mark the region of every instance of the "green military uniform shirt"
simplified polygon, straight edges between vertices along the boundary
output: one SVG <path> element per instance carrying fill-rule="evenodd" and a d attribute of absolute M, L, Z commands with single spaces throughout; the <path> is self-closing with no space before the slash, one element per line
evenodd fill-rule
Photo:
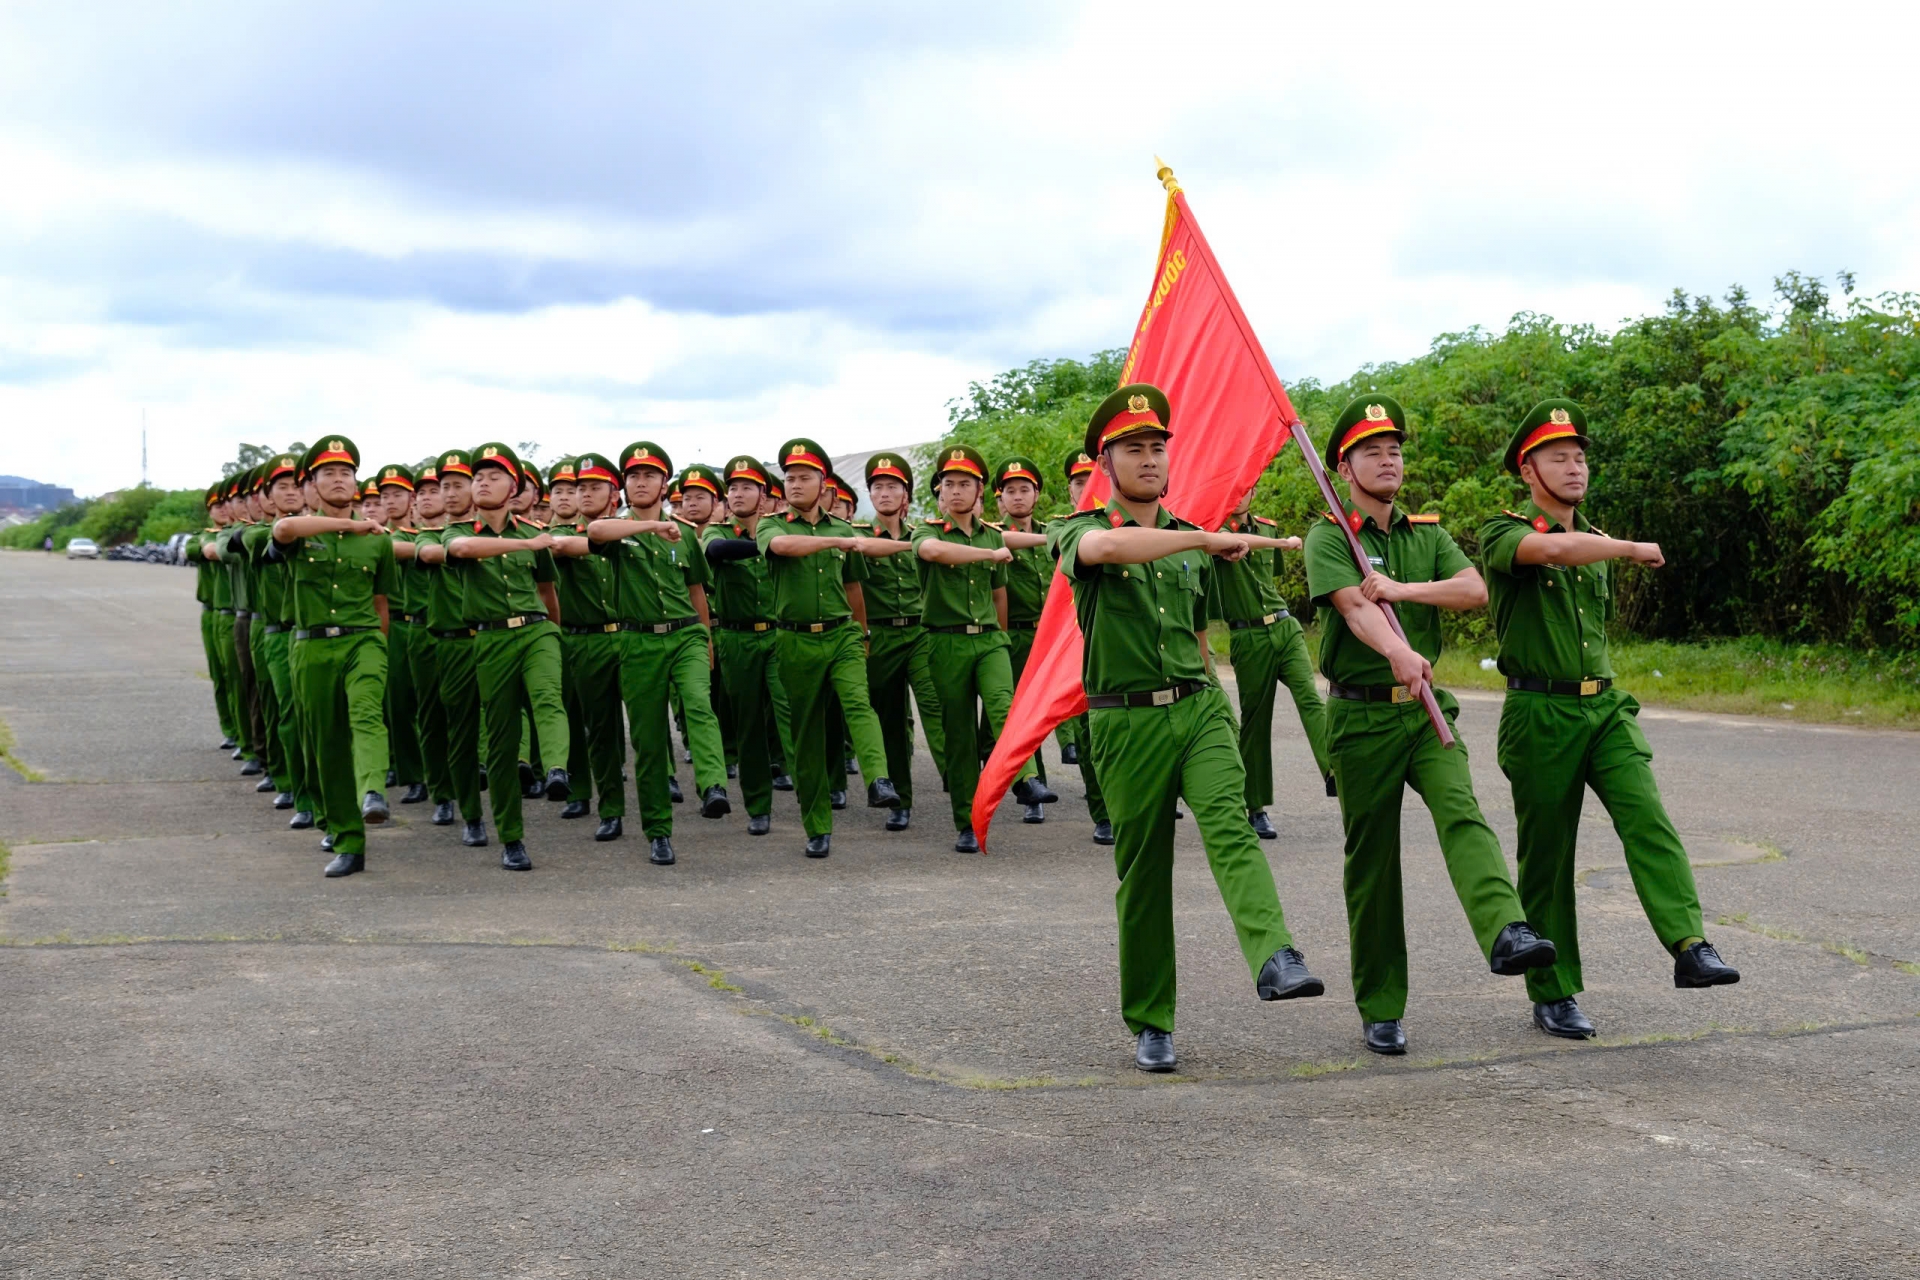
<path fill-rule="evenodd" d="M 1046 545 L 1013 549 L 1013 562 L 1006 567 L 1006 578 L 1009 626 L 1033 626 L 1038 623 L 1055 569 L 1054 560 Z M 1043 535 L 1047 532 L 1046 524 L 1035 519 L 1030 530 L 1022 531 Z"/>
<path fill-rule="evenodd" d="M 601 626 L 616 621 L 614 565 L 608 557 L 590 554 L 586 556 L 553 556 L 561 620 L 568 626 Z M 570 525 L 554 525 L 548 531 L 558 536 L 586 536 L 587 522 Z"/>
<path fill-rule="evenodd" d="M 1212 559 L 1203 549 L 1186 550 L 1145 564 L 1089 564 L 1076 557 L 1080 539 L 1099 528 L 1140 527 L 1116 502 L 1049 525 L 1048 547 L 1073 586 L 1076 610 L 1084 638 L 1083 685 L 1089 694 L 1149 692 L 1208 677 L 1196 632 L 1204 629 Z M 1198 527 L 1172 515 L 1163 507 L 1158 510 L 1158 528 L 1192 530 Z"/>
<path fill-rule="evenodd" d="M 594 552 L 613 566 L 614 606 L 618 621 L 655 625 L 697 616 L 689 588 L 696 584 L 704 586 L 710 579 L 707 562 L 698 542 L 696 529 L 688 522 L 680 521 L 681 537 L 677 543 L 653 534 L 636 535 L 615 541 L 592 543 Z"/>
<path fill-rule="evenodd" d="M 1277 551 L 1272 548 L 1257 548 L 1236 562 L 1215 559 L 1207 616 L 1231 622 L 1259 621 L 1287 607 L 1277 589 Z M 1230 518 L 1218 531 L 1231 534 L 1246 533 L 1264 537 L 1277 537 L 1277 523 L 1263 517 L 1254 516 L 1249 519 Z"/>
<path fill-rule="evenodd" d="M 251 608 L 255 615 L 269 624 L 284 625 L 291 620 L 291 567 L 287 562 L 268 559 L 268 552 L 272 542 L 270 522 L 248 527 L 242 539 L 248 564 Z"/>
<path fill-rule="evenodd" d="M 444 546 L 449 531 L 442 529 L 419 529 L 413 536 L 417 562 L 424 579 L 423 601 L 429 629 L 436 632 L 446 632 L 460 630 L 466 627 L 463 594 L 464 583 L 458 568 L 449 568 L 446 561 L 430 565 L 419 563 L 418 558 L 420 548 L 432 545 Z"/>
<path fill-rule="evenodd" d="M 735 623 L 770 622 L 774 620 L 774 590 L 769 556 L 763 554 L 709 565 L 713 583 L 709 596 L 709 611 L 714 620 Z M 755 536 L 736 521 L 717 521 L 707 525 L 702 534 L 702 546 L 716 539 L 755 540 Z"/>
<path fill-rule="evenodd" d="M 229 578 L 232 607 L 237 611 L 253 611 L 255 607 L 252 600 L 251 582 L 247 560 L 245 538 L 248 531 L 259 526 L 253 521 L 228 526 L 220 539 L 221 563 Z"/>
<path fill-rule="evenodd" d="M 411 527 L 396 527 L 390 535 L 396 545 L 403 543 L 412 545 L 416 548 L 414 557 L 407 560 L 396 559 L 397 596 L 389 602 L 394 618 L 419 615 L 425 611 L 430 584 L 428 576 L 419 562 L 417 550 L 423 530 Z"/>
<path fill-rule="evenodd" d="M 1352 633 L 1330 598 L 1341 587 L 1358 587 L 1363 580 L 1343 536 L 1330 517 L 1308 530 L 1304 547 L 1309 590 L 1316 603 L 1325 607 L 1320 657 L 1320 672 L 1333 683 L 1354 686 L 1390 686 L 1397 683 L 1386 658 Z M 1444 581 L 1473 566 L 1440 523 L 1438 515 L 1410 515 L 1395 506 L 1390 513 L 1391 532 L 1381 530 L 1366 516 L 1356 533 L 1374 569 L 1403 584 Z M 1392 604 L 1411 647 L 1430 662 L 1437 661 L 1442 645 L 1439 607 L 1400 600 Z"/>
<path fill-rule="evenodd" d="M 905 617 L 919 619 L 922 612 L 922 590 L 919 563 L 916 556 L 910 553 L 897 554 L 870 558 L 867 564 L 867 577 L 863 588 L 869 620 Z M 898 539 L 877 521 L 870 526 L 861 525 L 858 530 L 861 535 L 889 541 L 912 540 L 916 526 L 903 518 L 901 535 Z"/>
<path fill-rule="evenodd" d="M 207 546 L 221 544 L 226 532 L 226 528 L 217 528 L 208 531 L 199 539 L 203 560 L 209 567 L 210 596 L 209 601 L 215 609 L 229 610 L 233 608 L 231 575 L 226 571 L 224 561 L 205 560 L 204 553 Z"/>
<path fill-rule="evenodd" d="M 839 538 L 859 536 L 852 524 L 830 515 L 822 515 L 817 524 L 810 524 L 796 511 L 760 518 L 755 536 L 769 569 L 774 591 L 774 617 L 779 622 L 804 624 L 832 622 L 853 616 L 844 585 L 849 582 L 865 582 L 869 576 L 866 556 L 834 549 L 802 557 L 778 556 L 769 551 L 771 540 L 780 536 Z"/>
<path fill-rule="evenodd" d="M 1567 532 L 1530 501 L 1522 512 L 1504 512 L 1483 524 L 1480 539 L 1491 607 L 1499 640 L 1498 666 L 1503 675 L 1562 681 L 1613 678 L 1604 625 L 1613 615 L 1610 563 L 1605 562 L 1571 567 L 1521 564 L 1516 557 L 1520 542 L 1531 533 Z M 1576 509 L 1573 532 L 1597 532 Z"/>
<path fill-rule="evenodd" d="M 463 623 L 497 622 L 516 615 L 547 613 L 547 607 L 538 590 L 538 584 L 556 581 L 552 552 L 532 549 L 478 559 L 448 558 L 446 564 L 460 577 Z M 448 528 L 444 535 L 447 544 L 464 537 L 530 540 L 546 531 L 535 523 L 510 514 L 504 527 L 497 533 L 477 518 Z"/>
<path fill-rule="evenodd" d="M 912 532 L 922 597 L 921 619 L 929 628 L 973 625 L 999 627 L 999 618 L 993 595 L 994 590 L 1008 586 L 1008 565 L 984 560 L 955 565 L 944 565 L 919 559 L 917 549 L 922 542 L 935 541 L 976 548 L 997 549 L 1005 545 L 999 530 L 977 519 L 972 534 L 965 533 L 954 521 L 943 518 L 919 524 Z"/>
<path fill-rule="evenodd" d="M 195 600 L 210 608 L 213 603 L 213 578 L 218 566 L 203 555 L 203 548 L 206 540 L 215 530 L 208 529 L 188 539 L 185 545 L 185 557 L 196 566 Z"/>
<path fill-rule="evenodd" d="M 381 621 L 373 603 L 375 596 L 391 598 L 396 588 L 394 560 L 390 535 L 325 533 L 273 545 L 274 557 L 291 564 L 292 615 L 296 626 L 305 629 L 332 626 L 377 628 Z"/>

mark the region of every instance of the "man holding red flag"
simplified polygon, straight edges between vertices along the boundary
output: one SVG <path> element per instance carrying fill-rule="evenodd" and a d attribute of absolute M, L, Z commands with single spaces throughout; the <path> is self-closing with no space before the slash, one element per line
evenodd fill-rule
<path fill-rule="evenodd" d="M 1159 502 L 1168 485 L 1169 401 L 1148 383 L 1122 386 L 1094 411 L 1085 442 L 1113 487 L 1107 506 L 1053 525 L 1047 537 L 1072 594 L 1084 642 L 1083 671 L 1094 765 L 1101 777 L 1128 782 L 1106 795 L 1115 841 L 1122 1014 L 1136 1038 L 1136 1065 L 1147 1072 L 1173 1071 L 1176 978 L 1171 879 L 1176 798 L 1185 796 L 1262 1000 L 1320 996 L 1325 989 L 1291 943 L 1269 866 L 1244 815 L 1245 775 L 1230 707 L 1213 674 L 1205 645 L 1206 607 L 1212 555 L 1236 561 L 1250 549 L 1244 536 L 1205 531 L 1172 515 Z"/>

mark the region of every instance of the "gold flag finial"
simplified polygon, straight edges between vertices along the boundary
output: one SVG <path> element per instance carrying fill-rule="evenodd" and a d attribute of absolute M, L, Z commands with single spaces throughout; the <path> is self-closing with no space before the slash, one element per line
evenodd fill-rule
<path fill-rule="evenodd" d="M 1157 168 L 1156 177 L 1162 182 L 1163 186 L 1169 195 L 1176 193 L 1182 189 L 1171 169 L 1157 154 L 1154 158 Z"/>

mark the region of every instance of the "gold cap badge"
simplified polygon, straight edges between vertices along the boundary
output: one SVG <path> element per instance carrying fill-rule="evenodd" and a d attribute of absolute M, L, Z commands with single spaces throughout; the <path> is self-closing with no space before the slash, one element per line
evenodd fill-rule
<path fill-rule="evenodd" d="M 1146 412 L 1150 408 L 1148 398 L 1141 394 L 1135 394 L 1128 399 L 1127 407 L 1130 412 L 1139 413 Z"/>
<path fill-rule="evenodd" d="M 1369 404 L 1366 408 L 1366 417 L 1371 421 L 1382 421 L 1387 420 L 1389 415 L 1381 404 Z"/>
<path fill-rule="evenodd" d="M 950 453 L 950 461 L 954 461 L 965 460 L 965 450 L 957 448 Z"/>
<path fill-rule="evenodd" d="M 482 458 L 494 458 L 498 456 L 498 451 L 496 447 L 489 446 L 482 450 Z"/>
<path fill-rule="evenodd" d="M 329 451 L 344 451 L 344 443 L 339 440 L 333 440 L 329 442 Z"/>
<path fill-rule="evenodd" d="M 1571 425 L 1571 420 L 1569 412 L 1562 408 L 1556 408 L 1550 411 L 1550 421 L 1555 425 Z"/>

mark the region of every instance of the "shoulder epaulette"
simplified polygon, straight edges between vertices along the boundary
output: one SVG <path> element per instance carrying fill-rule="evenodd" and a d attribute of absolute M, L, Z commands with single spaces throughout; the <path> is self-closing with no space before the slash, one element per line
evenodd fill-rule
<path fill-rule="evenodd" d="M 1255 515 L 1253 518 L 1256 524 L 1265 525 L 1271 527 L 1277 527 L 1277 521 L 1272 519 Z"/>
<path fill-rule="evenodd" d="M 698 529 L 699 527 L 691 521 L 676 513 L 671 517 L 677 522 L 690 528 Z"/>
<path fill-rule="evenodd" d="M 1338 525 L 1342 523 L 1331 511 L 1326 512 L 1322 512 L 1323 517 L 1331 523 Z"/>
<path fill-rule="evenodd" d="M 982 522 L 985 526 L 996 530 L 1004 533 L 1006 527 L 1004 522 L 998 522 L 983 520 Z"/>
<path fill-rule="evenodd" d="M 1409 523 L 1430 524 L 1437 524 L 1441 522 L 1442 516 L 1438 513 L 1409 513 L 1407 517 Z"/>
<path fill-rule="evenodd" d="M 400 526 L 396 531 L 411 535 L 421 532 L 418 528 L 404 526 Z"/>
<path fill-rule="evenodd" d="M 853 528 L 871 532 L 874 527 L 872 523 L 856 521 L 851 523 Z"/>
<path fill-rule="evenodd" d="M 1524 521 L 1528 518 L 1520 513 L 1510 510 L 1503 509 L 1503 514 Z"/>

